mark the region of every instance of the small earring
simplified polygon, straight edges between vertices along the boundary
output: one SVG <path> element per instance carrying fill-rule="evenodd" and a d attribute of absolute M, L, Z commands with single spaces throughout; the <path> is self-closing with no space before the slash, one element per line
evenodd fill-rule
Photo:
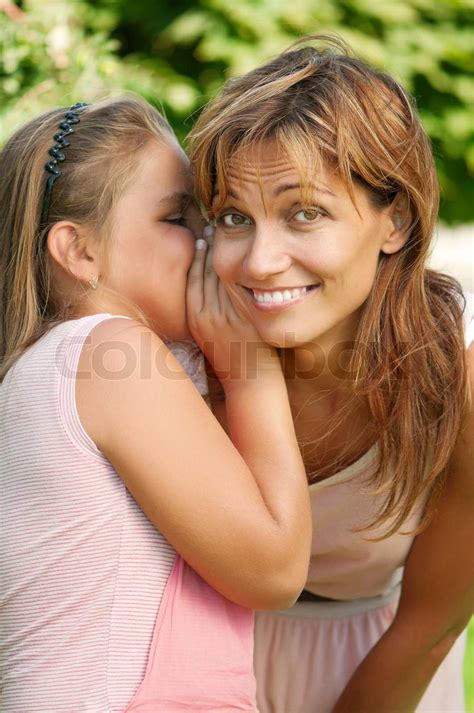
<path fill-rule="evenodd" d="M 97 277 L 93 276 L 92 275 L 88 281 L 89 286 L 93 289 L 95 290 L 97 287 L 98 281 Z"/>

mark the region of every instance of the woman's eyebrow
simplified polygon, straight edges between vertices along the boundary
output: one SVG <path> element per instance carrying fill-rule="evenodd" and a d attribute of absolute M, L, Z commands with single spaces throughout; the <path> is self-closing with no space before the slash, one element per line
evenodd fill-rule
<path fill-rule="evenodd" d="M 333 197 L 336 197 L 336 195 L 328 189 L 320 185 L 313 183 L 306 184 L 303 186 L 299 183 L 290 183 L 288 184 L 282 184 L 276 188 L 273 194 L 274 197 L 277 197 L 284 192 L 297 189 L 302 190 L 311 189 L 317 192 L 324 193 Z"/>
<path fill-rule="evenodd" d="M 317 192 L 326 194 L 333 197 L 338 197 L 332 191 L 320 185 L 313 183 L 306 184 L 303 186 L 299 183 L 290 183 L 286 184 L 283 184 L 275 189 L 273 196 L 276 197 L 287 191 L 298 189 L 300 190 L 305 189 L 311 189 Z M 226 195 L 240 201 L 239 195 L 231 190 L 227 190 Z M 215 200 L 220 194 L 218 189 L 213 193 L 212 200 Z"/>

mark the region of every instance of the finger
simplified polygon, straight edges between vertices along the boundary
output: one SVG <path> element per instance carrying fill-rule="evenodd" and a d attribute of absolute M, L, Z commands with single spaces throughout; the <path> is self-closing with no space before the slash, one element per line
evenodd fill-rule
<path fill-rule="evenodd" d="M 200 238 L 196 240 L 195 249 L 195 253 L 193 261 L 188 273 L 186 291 L 186 304 L 188 316 L 192 314 L 196 314 L 203 310 L 204 302 L 204 269 L 206 260 L 207 244 L 204 239 Z"/>
<path fill-rule="evenodd" d="M 215 231 L 215 227 L 209 224 L 204 227 L 204 228 L 202 233 L 204 238 L 208 244 L 212 246 L 214 241 Z"/>
<path fill-rule="evenodd" d="M 234 322 L 238 320 L 239 316 L 236 311 L 223 282 L 219 280 L 218 293 L 220 307 L 222 311 L 227 317 L 230 322 Z"/>
<path fill-rule="evenodd" d="M 220 308 L 218 296 L 218 289 L 219 279 L 213 268 L 212 259 L 213 261 L 213 252 L 212 247 L 208 247 L 204 269 L 204 309 L 214 312 L 218 312 Z"/>

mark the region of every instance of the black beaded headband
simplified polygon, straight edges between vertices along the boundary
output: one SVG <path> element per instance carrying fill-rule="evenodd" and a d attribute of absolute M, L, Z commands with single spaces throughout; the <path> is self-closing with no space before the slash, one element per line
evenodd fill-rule
<path fill-rule="evenodd" d="M 68 147 L 71 143 L 67 136 L 75 132 L 71 126 L 80 122 L 80 113 L 88 104 L 79 102 L 72 106 L 65 114 L 59 126 L 60 131 L 53 135 L 56 143 L 50 148 L 48 152 L 52 159 L 45 164 L 46 171 L 50 174 L 47 180 L 44 193 L 40 225 L 40 231 L 47 225 L 53 185 L 58 178 L 62 175 L 59 166 L 66 158 L 63 149 Z"/>

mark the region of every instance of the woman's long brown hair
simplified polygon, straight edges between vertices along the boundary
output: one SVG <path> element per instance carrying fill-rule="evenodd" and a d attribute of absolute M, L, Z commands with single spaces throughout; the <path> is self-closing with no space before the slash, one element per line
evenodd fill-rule
<path fill-rule="evenodd" d="M 370 482 L 374 493 L 384 493 L 384 504 L 372 526 L 386 525 L 385 538 L 398 530 L 423 495 L 428 497 L 420 530 L 432 517 L 459 429 L 467 395 L 462 320 L 464 301 L 458 281 L 425 267 L 438 211 L 439 193 L 431 146 L 410 98 L 394 79 L 351 56 L 346 46 L 336 37 L 318 36 L 302 40 L 271 62 L 225 84 L 223 90 L 202 112 L 190 136 L 191 159 L 199 198 L 210 215 L 220 207 L 211 201 L 216 188 L 222 201 L 227 194 L 226 170 L 230 157 L 272 139 L 298 163 L 303 176 L 308 174 L 309 160 L 313 168 L 323 163 L 334 168 L 350 192 L 354 181 L 366 188 L 375 206 L 383 207 L 397 200 L 410 221 L 408 242 L 398 253 L 380 256 L 375 283 L 363 310 L 350 369 L 355 373 L 354 393 L 366 398 L 378 439 L 380 457 L 378 467 Z"/>

